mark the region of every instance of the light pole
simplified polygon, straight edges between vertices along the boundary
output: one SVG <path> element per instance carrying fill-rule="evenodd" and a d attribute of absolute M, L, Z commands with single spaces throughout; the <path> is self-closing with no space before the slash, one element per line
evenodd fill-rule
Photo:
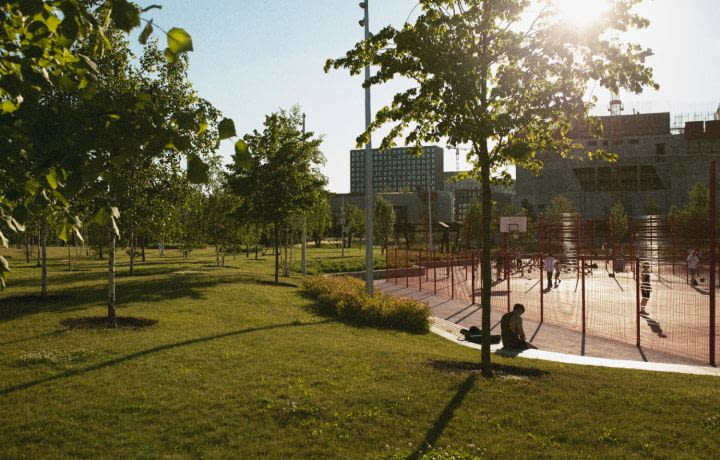
<path fill-rule="evenodd" d="M 372 295 L 374 275 L 373 270 L 373 218 L 374 212 L 372 166 L 372 153 L 371 138 L 368 136 L 368 141 L 365 146 L 365 188 L 366 210 L 365 230 L 366 236 L 366 274 L 365 278 L 366 284 L 366 291 L 368 295 Z M 365 127 L 367 131 L 371 122 L 370 97 L 370 88 L 368 84 L 370 77 L 370 65 L 365 66 Z M 365 33 L 364 36 L 366 41 L 370 37 L 369 24 L 369 1 L 366 0 L 358 4 L 364 11 L 364 18 L 359 22 L 364 28 Z"/>
<path fill-rule="evenodd" d="M 306 276 L 306 270 L 307 266 L 306 261 L 306 248 L 307 244 L 306 223 L 306 215 L 304 212 L 303 216 L 302 227 L 302 239 L 301 254 L 302 277 Z M 307 116 L 303 112 L 302 119 L 302 126 L 303 142 L 305 141 L 306 127 L 305 121 Z"/>

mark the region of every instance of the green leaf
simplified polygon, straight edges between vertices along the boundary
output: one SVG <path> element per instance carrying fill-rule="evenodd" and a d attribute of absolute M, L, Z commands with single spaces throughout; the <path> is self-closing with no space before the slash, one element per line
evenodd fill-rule
<path fill-rule="evenodd" d="M 234 159 L 236 164 L 245 169 L 249 169 L 252 165 L 252 158 L 247 144 L 242 140 L 238 140 L 235 144 L 235 154 Z"/>
<path fill-rule="evenodd" d="M 113 0 L 112 3 L 111 18 L 116 26 L 120 29 L 126 32 L 130 32 L 134 28 L 140 26 L 140 9 L 135 5 L 125 0 Z"/>
<path fill-rule="evenodd" d="M 146 44 L 148 39 L 153 32 L 152 19 L 148 21 L 146 25 L 143 29 L 139 37 L 139 41 L 142 45 Z"/>
<path fill-rule="evenodd" d="M 218 128 L 219 136 L 220 140 L 230 138 L 236 136 L 236 132 L 234 123 L 232 119 L 225 118 L 219 123 Z"/>
<path fill-rule="evenodd" d="M 189 154 L 187 157 L 187 175 L 189 182 L 197 184 L 205 184 L 209 182 L 209 167 L 195 154 Z"/>
<path fill-rule="evenodd" d="M 110 215 L 105 207 L 101 207 L 96 213 L 91 220 L 94 223 L 101 225 L 108 225 L 110 221 Z"/>
<path fill-rule="evenodd" d="M 5 113 L 12 113 L 18 109 L 19 105 L 15 102 L 11 100 L 4 100 L 0 106 L 0 110 Z"/>
<path fill-rule="evenodd" d="M 68 239 L 68 225 L 66 221 L 62 226 L 58 232 L 57 237 L 64 242 L 67 243 Z"/>
<path fill-rule="evenodd" d="M 49 185 L 53 190 L 57 189 L 58 185 L 57 175 L 55 170 L 53 168 L 45 177 Z"/>
<path fill-rule="evenodd" d="M 172 28 L 167 34 L 167 42 L 169 50 L 176 55 L 180 54 L 184 52 L 193 51 L 193 46 L 191 37 L 183 28 Z"/>
<path fill-rule="evenodd" d="M 94 74 L 98 74 L 99 70 L 96 63 L 91 59 L 87 56 L 83 54 L 78 54 L 79 58 L 84 62 L 88 69 L 90 69 Z"/>

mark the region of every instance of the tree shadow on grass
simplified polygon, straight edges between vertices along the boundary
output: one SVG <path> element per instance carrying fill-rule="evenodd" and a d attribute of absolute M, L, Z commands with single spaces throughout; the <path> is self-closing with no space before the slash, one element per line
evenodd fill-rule
<path fill-rule="evenodd" d="M 83 374 L 113 366 L 127 361 L 167 350 L 211 341 L 224 338 L 255 332 L 294 327 L 314 326 L 331 322 L 331 320 L 325 320 L 307 323 L 303 323 L 298 321 L 243 329 L 227 332 L 211 336 L 201 337 L 178 342 L 161 345 L 89 366 L 79 369 L 72 369 L 52 376 L 46 377 L 0 389 L 0 396 L 6 395 L 37 386 L 46 383 Z"/>
<path fill-rule="evenodd" d="M 473 362 L 438 360 L 429 360 L 428 364 L 439 371 L 452 373 L 459 372 L 468 372 L 466 379 L 461 383 L 453 397 L 448 403 L 426 433 L 423 441 L 417 444 L 417 448 L 406 458 L 411 459 L 417 459 L 421 457 L 425 448 L 429 445 L 433 447 L 454 417 L 454 413 L 461 405 L 463 401 L 474 385 L 481 372 L 481 363 Z M 527 368 L 493 363 L 493 371 L 495 376 L 509 378 L 538 378 L 549 373 L 533 368 Z"/>
<path fill-rule="evenodd" d="M 204 291 L 209 288 L 223 284 L 249 283 L 255 280 L 249 276 L 238 274 L 228 274 L 220 276 L 203 276 L 197 277 L 191 274 L 181 276 L 152 279 L 146 279 L 140 278 L 134 281 L 133 277 L 119 280 L 117 287 L 117 303 L 121 312 L 124 303 L 148 303 L 186 298 L 201 300 L 205 298 Z M 66 312 L 82 310 L 90 306 L 95 306 L 104 304 L 107 298 L 107 287 L 103 285 L 72 287 L 61 290 L 57 290 L 55 295 L 62 296 L 53 301 L 47 301 L 35 296 L 11 297 L 0 299 L 0 322 L 12 320 L 20 317 L 43 312 Z"/>
<path fill-rule="evenodd" d="M 277 287 L 283 287 L 296 288 L 299 286 L 298 285 L 291 283 L 279 281 L 278 284 L 271 280 L 254 280 L 255 284 L 270 286 Z"/>

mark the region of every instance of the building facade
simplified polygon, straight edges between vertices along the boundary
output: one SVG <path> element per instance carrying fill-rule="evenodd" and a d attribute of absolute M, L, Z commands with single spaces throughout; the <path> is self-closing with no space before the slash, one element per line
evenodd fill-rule
<path fill-rule="evenodd" d="M 459 222 L 463 221 L 472 201 L 474 200 L 481 201 L 481 195 L 482 191 L 480 182 L 471 178 L 456 181 L 455 177 L 460 173 L 456 172 L 445 172 L 445 190 L 452 193 L 454 200 L 454 221 Z M 492 201 L 496 203 L 496 206 L 513 206 L 513 201 L 514 193 L 513 189 L 492 185 L 491 188 Z"/>
<path fill-rule="evenodd" d="M 516 207 L 526 202 L 541 212 L 555 196 L 561 194 L 570 200 L 582 216 L 592 219 L 606 219 L 614 202 L 621 202 L 630 215 L 642 215 L 651 204 L 665 214 L 673 205 L 682 206 L 687 202 L 689 191 L 696 182 L 708 183 L 708 167 L 711 160 L 720 158 L 720 120 L 687 123 L 682 134 L 671 134 L 669 112 L 600 117 L 604 134 L 602 138 L 594 138 L 583 125 L 575 127 L 569 134 L 588 150 L 603 149 L 618 155 L 618 161 L 613 163 L 583 158 L 583 152 L 578 150 L 565 159 L 550 153 L 538 154 L 543 163 L 543 171 L 537 176 L 519 167 L 516 173 Z"/>
<path fill-rule="evenodd" d="M 444 149 L 437 146 L 422 146 L 423 154 L 419 156 L 414 154 L 409 147 L 400 147 L 382 151 L 372 148 L 373 174 L 373 189 L 375 193 L 400 192 L 411 192 L 444 189 L 443 173 Z M 350 150 L 350 194 L 365 194 L 365 150 Z"/>

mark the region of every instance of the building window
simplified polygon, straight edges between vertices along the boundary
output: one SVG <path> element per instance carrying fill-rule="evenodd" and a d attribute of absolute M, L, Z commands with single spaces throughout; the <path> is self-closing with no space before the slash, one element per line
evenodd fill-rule
<path fill-rule="evenodd" d="M 627 142 L 629 142 L 629 144 L 637 144 L 639 143 L 639 139 L 631 139 Z"/>
<path fill-rule="evenodd" d="M 663 143 L 659 143 L 655 144 L 655 153 L 658 155 L 664 155 L 665 153 L 665 144 Z"/>

